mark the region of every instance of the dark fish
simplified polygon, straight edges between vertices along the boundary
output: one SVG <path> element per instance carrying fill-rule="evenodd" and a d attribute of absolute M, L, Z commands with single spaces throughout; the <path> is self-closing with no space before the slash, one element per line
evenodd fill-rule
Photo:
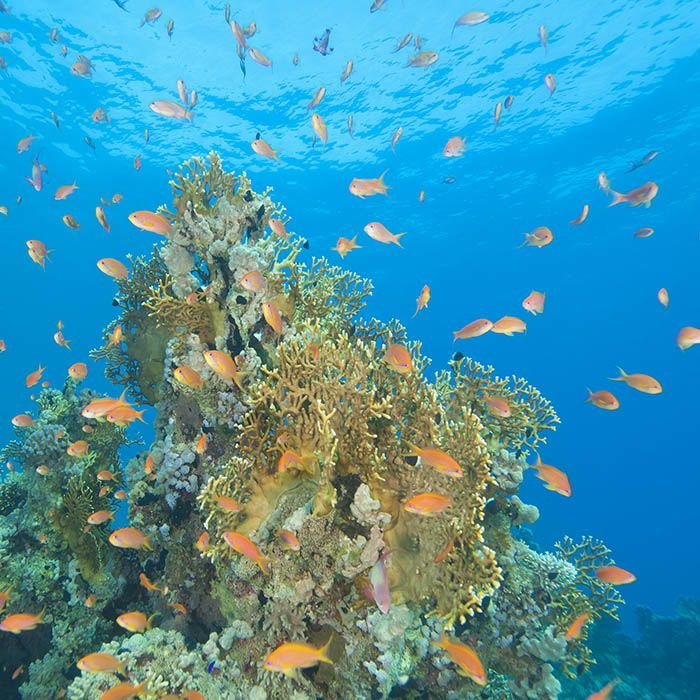
<path fill-rule="evenodd" d="M 207 669 L 207 673 L 211 674 L 213 670 L 215 665 L 215 661 L 212 661 L 209 665 Z"/>
<path fill-rule="evenodd" d="M 658 151 L 650 151 L 639 161 L 631 163 L 629 168 L 627 172 L 631 172 L 649 163 L 657 157 L 659 153 Z"/>
<path fill-rule="evenodd" d="M 325 56 L 333 52 L 333 48 L 328 47 L 331 29 L 327 28 L 321 38 L 314 37 L 313 50 L 318 52 Z"/>
<path fill-rule="evenodd" d="M 373 1 L 370 7 L 370 12 L 373 13 L 381 9 L 384 5 L 386 0 L 373 0 Z"/>
<path fill-rule="evenodd" d="M 88 136 L 85 136 L 84 139 L 85 143 L 94 151 L 96 148 L 95 144 L 92 139 Z"/>
<path fill-rule="evenodd" d="M 305 239 L 302 245 L 302 246 L 305 250 L 309 250 L 310 246 L 309 242 Z"/>
<path fill-rule="evenodd" d="M 453 362 L 458 362 L 464 359 L 464 354 L 459 351 L 454 354 L 452 358 Z"/>
<path fill-rule="evenodd" d="M 451 184 L 455 182 L 456 180 L 456 178 L 452 176 L 447 176 L 441 181 L 445 184 Z"/>
<path fill-rule="evenodd" d="M 121 9 L 128 12 L 129 10 L 125 7 L 127 0 L 113 0 L 114 3 Z"/>
<path fill-rule="evenodd" d="M 253 200 L 253 196 L 251 191 L 249 189 L 244 195 L 244 199 L 246 202 L 250 202 Z"/>
<path fill-rule="evenodd" d="M 171 39 L 174 31 L 174 20 L 169 18 L 166 28 L 167 33 L 170 39 Z"/>

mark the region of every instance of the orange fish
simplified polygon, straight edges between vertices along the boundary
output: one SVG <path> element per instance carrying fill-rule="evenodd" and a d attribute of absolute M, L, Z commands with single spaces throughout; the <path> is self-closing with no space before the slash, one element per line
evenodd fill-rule
<path fill-rule="evenodd" d="M 389 170 L 385 170 L 378 178 L 354 178 L 349 185 L 349 191 L 354 195 L 363 198 L 380 194 L 386 195 L 389 188 L 384 181 L 384 177 Z"/>
<path fill-rule="evenodd" d="M 223 540 L 235 551 L 257 564 L 263 573 L 269 573 L 270 567 L 269 560 L 263 556 L 255 544 L 249 538 L 242 534 L 234 531 L 227 531 L 223 533 Z"/>
<path fill-rule="evenodd" d="M 128 496 L 126 492 L 125 491 L 120 489 L 121 490 L 117 490 L 114 494 L 114 497 L 119 500 L 126 500 Z"/>
<path fill-rule="evenodd" d="M 39 465 L 36 469 L 37 473 L 43 476 L 47 476 L 49 474 L 49 470 L 48 466 L 44 465 Z"/>
<path fill-rule="evenodd" d="M 88 443 L 83 440 L 79 440 L 72 443 L 67 449 L 67 455 L 74 457 L 82 457 L 86 455 L 88 451 Z"/>
<path fill-rule="evenodd" d="M 32 427 L 34 424 L 34 419 L 30 415 L 26 414 L 18 414 L 12 418 L 11 424 L 17 427 L 23 428 L 28 427 Z"/>
<path fill-rule="evenodd" d="M 254 270 L 243 275 L 239 281 L 242 287 L 247 290 L 256 293 L 265 288 L 266 283 L 263 275 L 260 271 Z"/>
<path fill-rule="evenodd" d="M 16 680 L 25 670 L 25 666 L 26 665 L 22 664 L 21 665 L 17 667 L 14 671 L 11 676 L 11 680 Z"/>
<path fill-rule="evenodd" d="M 129 272 L 125 265 L 118 260 L 111 258 L 103 258 L 97 261 L 97 266 L 100 271 L 109 276 L 116 279 L 127 279 L 129 275 Z"/>
<path fill-rule="evenodd" d="M 145 682 L 134 686 L 130 681 L 124 681 L 106 691 L 100 696 L 99 700 L 130 700 L 134 695 L 141 696 L 147 692 L 147 685 Z"/>
<path fill-rule="evenodd" d="M 609 207 L 615 206 L 621 203 L 625 202 L 631 207 L 635 207 L 644 204 L 647 208 L 651 206 L 652 201 L 658 193 L 658 185 L 650 181 L 643 185 L 626 193 L 620 193 L 610 190 L 614 200 L 610 203 Z"/>
<path fill-rule="evenodd" d="M 108 412 L 105 416 L 107 421 L 121 427 L 124 427 L 137 420 L 145 424 L 143 417 L 144 410 L 138 411 L 129 406 L 117 406 Z"/>
<path fill-rule="evenodd" d="M 394 235 L 380 222 L 371 222 L 364 227 L 364 231 L 373 239 L 379 242 L 387 244 L 394 244 L 401 248 L 402 246 L 399 239 L 405 235 L 405 231 Z"/>
<path fill-rule="evenodd" d="M 114 546 L 119 548 L 134 549 L 146 549 L 153 552 L 153 548 L 150 543 L 149 539 L 144 533 L 137 529 L 132 527 L 125 527 L 112 532 L 108 538 L 110 543 Z"/>
<path fill-rule="evenodd" d="M 124 401 L 125 392 L 123 392 L 119 399 L 108 398 L 95 399 L 82 409 L 81 415 L 86 418 L 93 419 L 103 418 L 109 411 L 118 406 L 131 405 Z"/>
<path fill-rule="evenodd" d="M 522 333 L 526 331 L 527 327 L 526 323 L 517 317 L 508 316 L 504 316 L 492 325 L 491 331 L 498 334 L 504 334 L 511 337 L 514 333 Z"/>
<path fill-rule="evenodd" d="M 411 357 L 409 352 L 405 346 L 394 343 L 389 343 L 384 356 L 384 361 L 391 369 L 399 374 L 407 374 L 411 372 L 413 368 Z"/>
<path fill-rule="evenodd" d="M 0 630 L 15 634 L 19 634 L 24 631 L 34 630 L 39 624 L 43 624 L 44 611 L 42 610 L 39 614 L 35 615 L 34 614 L 20 613 L 6 616 L 0 623 Z"/>
<path fill-rule="evenodd" d="M 566 630 L 565 638 L 568 642 L 579 638 L 585 625 L 589 621 L 590 617 L 589 613 L 582 613 L 575 618 Z"/>
<path fill-rule="evenodd" d="M 103 208 L 98 205 L 95 210 L 95 214 L 97 219 L 100 224 L 107 232 L 111 232 L 111 228 L 107 220 L 106 215 Z"/>
<path fill-rule="evenodd" d="M 169 603 L 169 606 L 175 610 L 177 612 L 181 614 L 187 614 L 188 611 L 185 605 L 181 604 L 183 603 L 175 602 L 177 603 Z"/>
<path fill-rule="evenodd" d="M 661 287 L 657 294 L 657 298 L 660 303 L 666 308 L 668 308 L 670 301 L 669 294 L 666 288 Z"/>
<path fill-rule="evenodd" d="M 607 410 L 615 410 L 619 408 L 619 400 L 610 392 L 605 390 L 601 390 L 594 392 L 589 388 L 588 389 L 589 395 L 586 401 L 591 403 L 595 406 Z"/>
<path fill-rule="evenodd" d="M 270 301 L 262 303 L 262 309 L 264 318 L 267 323 L 277 335 L 281 334 L 283 329 L 282 324 L 282 319 L 279 311 L 273 302 Z"/>
<path fill-rule="evenodd" d="M 419 198 L 418 199 L 420 203 L 423 203 L 425 200 L 425 193 L 422 189 L 419 194 Z"/>
<path fill-rule="evenodd" d="M 444 561 L 449 555 L 452 551 L 454 547 L 454 536 L 448 540 L 448 541 L 444 547 L 438 552 L 433 560 L 433 563 L 438 564 Z"/>
<path fill-rule="evenodd" d="M 607 700 L 610 698 L 615 687 L 619 684 L 620 680 L 618 679 L 614 679 L 600 690 L 588 696 L 587 700 Z"/>
<path fill-rule="evenodd" d="M 459 136 L 452 136 L 447 142 L 443 150 L 443 157 L 458 157 L 462 156 L 466 148 L 466 140 Z"/>
<path fill-rule="evenodd" d="M 275 218 L 269 218 L 268 224 L 273 232 L 274 233 L 285 240 L 288 240 L 288 233 L 286 229 L 286 224 L 282 220 Z"/>
<path fill-rule="evenodd" d="M 404 509 L 412 513 L 425 516 L 441 513 L 451 506 L 451 497 L 436 493 L 421 493 L 408 499 L 404 505 Z"/>
<path fill-rule="evenodd" d="M 96 123 L 102 122 L 109 123 L 110 120 L 106 112 L 103 108 L 97 107 L 91 116 L 92 121 Z"/>
<path fill-rule="evenodd" d="M 62 220 L 66 226 L 74 230 L 78 230 L 80 227 L 80 225 L 73 216 L 67 214 L 62 217 Z"/>
<path fill-rule="evenodd" d="M 460 465 L 449 455 L 438 448 L 421 448 L 411 443 L 407 443 L 410 449 L 407 456 L 416 456 L 420 461 L 420 463 L 430 467 L 441 473 L 451 477 L 458 478 L 463 476 L 463 471 Z"/>
<path fill-rule="evenodd" d="M 87 522 L 91 525 L 99 525 L 114 519 L 115 513 L 105 510 L 100 510 L 93 513 L 87 518 Z"/>
<path fill-rule="evenodd" d="M 68 372 L 69 376 L 75 381 L 79 382 L 85 379 L 88 373 L 88 369 L 85 363 L 79 362 L 75 363 L 69 367 Z"/>
<path fill-rule="evenodd" d="M 95 596 L 91 594 L 92 595 L 88 595 L 84 602 L 85 607 L 90 608 L 94 607 L 96 600 Z"/>
<path fill-rule="evenodd" d="M 162 235 L 166 235 L 170 233 L 172 229 L 171 225 L 163 215 L 149 211 L 143 210 L 131 213 L 128 218 L 131 223 L 139 229 Z"/>
<path fill-rule="evenodd" d="M 484 392 L 483 396 L 487 409 L 492 415 L 502 418 L 507 418 L 511 417 L 512 413 L 510 405 L 508 401 L 500 397 L 490 395 Z"/>
<path fill-rule="evenodd" d="M 10 600 L 11 588 L 9 588 L 3 591 L 0 591 L 0 613 L 4 609 L 6 604 Z"/>
<path fill-rule="evenodd" d="M 173 371 L 173 375 L 176 380 L 188 387 L 197 389 L 202 388 L 204 381 L 198 372 L 190 367 L 182 364 Z"/>
<path fill-rule="evenodd" d="M 101 498 L 107 495 L 112 490 L 112 486 L 107 485 L 100 488 L 98 492 L 98 497 Z"/>
<path fill-rule="evenodd" d="M 431 295 L 429 285 L 424 285 L 421 291 L 419 296 L 416 301 L 416 310 L 413 316 L 414 318 L 422 309 L 426 308 L 430 300 Z"/>
<path fill-rule="evenodd" d="M 589 205 L 584 203 L 581 214 L 575 219 L 569 222 L 572 225 L 580 225 L 586 220 L 589 213 Z"/>
<path fill-rule="evenodd" d="M 124 674 L 123 662 L 111 654 L 96 652 L 87 655 L 81 658 L 76 664 L 77 668 L 82 671 L 91 672 L 118 672 Z"/>
<path fill-rule="evenodd" d="M 328 658 L 328 650 L 332 640 L 332 636 L 326 644 L 318 649 L 308 644 L 299 642 L 286 642 L 280 645 L 265 658 L 264 667 L 270 671 L 280 672 L 289 677 L 297 678 L 299 669 L 313 667 L 322 662 L 333 665 L 333 661 Z"/>
<path fill-rule="evenodd" d="M 543 313 L 545 301 L 545 293 L 533 290 L 522 302 L 522 307 L 529 312 L 535 315 Z"/>
<path fill-rule="evenodd" d="M 242 507 L 236 500 L 230 497 L 226 496 L 216 496 L 215 500 L 217 505 L 223 510 L 230 513 L 235 513 L 240 511 Z"/>
<path fill-rule="evenodd" d="M 206 552 L 209 547 L 210 538 L 208 532 L 205 531 L 200 535 L 195 544 L 195 547 L 201 552 Z"/>
<path fill-rule="evenodd" d="M 30 149 L 34 138 L 33 134 L 30 134 L 29 136 L 21 138 L 18 142 L 16 148 L 16 152 L 19 154 L 26 152 Z"/>
<path fill-rule="evenodd" d="M 240 382 L 240 376 L 244 373 L 239 370 L 233 358 L 225 352 L 218 350 L 210 350 L 203 353 L 204 358 L 208 365 L 216 374 L 225 379 L 234 381 L 239 388 L 243 388 Z"/>
<path fill-rule="evenodd" d="M 49 259 L 48 254 L 52 251 L 48 251 L 44 243 L 38 240 L 30 240 L 26 242 L 28 249 L 28 254 L 33 261 L 44 269 L 46 261 Z"/>
<path fill-rule="evenodd" d="M 312 459 L 312 456 L 304 456 L 290 449 L 286 449 L 282 454 L 278 462 L 278 472 L 284 472 L 291 468 L 295 468 L 300 470 L 304 470 Z"/>
<path fill-rule="evenodd" d="M 197 454 L 202 455 L 206 452 L 207 444 L 207 434 L 203 433 L 198 440 L 196 446 L 195 451 L 196 449 Z"/>
<path fill-rule="evenodd" d="M 315 132 L 323 143 L 327 144 L 328 135 L 327 134 L 327 128 L 326 124 L 320 114 L 314 113 L 312 116 L 312 126 Z"/>
<path fill-rule="evenodd" d="M 139 632 L 139 633 L 151 628 L 151 621 L 155 618 L 156 614 L 155 614 L 148 618 L 146 616 L 143 612 L 137 611 L 131 611 L 123 614 L 117 617 L 116 621 L 118 625 L 130 632 Z"/>
<path fill-rule="evenodd" d="M 542 463 L 540 456 L 538 454 L 536 463 L 531 467 L 538 472 L 536 476 L 545 483 L 545 488 L 566 497 L 572 496 L 572 490 L 567 475 L 562 471 L 553 466 Z"/>
<path fill-rule="evenodd" d="M 39 365 L 38 369 L 28 374 L 25 380 L 25 384 L 28 389 L 34 386 L 39 383 L 46 368 Z"/>
<path fill-rule="evenodd" d="M 279 529 L 276 534 L 282 541 L 287 549 L 294 551 L 299 551 L 301 547 L 300 543 L 295 533 L 289 530 L 283 529 Z"/>
<path fill-rule="evenodd" d="M 623 585 L 632 583 L 637 580 L 634 574 L 619 567 L 611 565 L 598 568 L 595 572 L 596 578 L 605 583 L 613 585 Z"/>
<path fill-rule="evenodd" d="M 107 470 L 102 470 L 97 473 L 97 479 L 100 481 L 117 481 L 114 475 L 111 471 Z"/>
<path fill-rule="evenodd" d="M 478 319 L 462 327 L 460 330 L 453 332 L 453 342 L 459 339 L 466 339 L 478 337 L 490 331 L 493 327 L 493 323 L 487 319 Z"/>
<path fill-rule="evenodd" d="M 278 156 L 279 150 L 273 150 L 269 144 L 263 139 L 258 138 L 253 140 L 251 144 L 252 150 L 256 153 L 262 156 L 279 161 L 280 160 Z"/>
<path fill-rule="evenodd" d="M 525 241 L 517 247 L 527 246 L 541 248 L 550 244 L 553 240 L 553 235 L 550 229 L 546 227 L 538 227 L 533 232 L 525 234 Z"/>
<path fill-rule="evenodd" d="M 485 686 L 487 682 L 486 672 L 476 651 L 469 646 L 461 642 L 449 640 L 443 633 L 441 640 L 437 642 L 433 642 L 434 645 L 446 651 L 451 661 L 459 667 L 461 674 L 468 677 L 480 686 Z"/>
<path fill-rule="evenodd" d="M 613 381 L 623 381 L 629 386 L 636 389 L 641 392 L 649 394 L 657 394 L 662 393 L 662 385 L 655 379 L 648 375 L 639 373 L 627 374 L 622 368 L 618 367 L 621 376 L 614 378 L 609 378 Z"/>
<path fill-rule="evenodd" d="M 361 248 L 362 247 L 356 244 L 357 239 L 357 235 L 351 239 L 343 237 L 339 237 L 335 247 L 331 249 L 339 254 L 343 258 L 350 252 L 353 250 Z"/>
<path fill-rule="evenodd" d="M 148 578 L 144 572 L 139 573 L 139 584 L 147 590 L 153 592 L 162 590 L 157 586 Z"/>
<path fill-rule="evenodd" d="M 121 324 L 117 324 L 113 329 L 108 335 L 108 340 L 107 347 L 116 347 L 120 345 L 123 340 L 123 329 Z"/>
<path fill-rule="evenodd" d="M 64 200 L 72 194 L 79 187 L 74 183 L 71 185 L 65 185 L 58 187 L 56 191 L 54 196 L 54 200 L 59 201 Z"/>
<path fill-rule="evenodd" d="M 680 330 L 676 338 L 676 342 L 679 348 L 684 351 L 693 346 L 700 343 L 700 329 L 692 326 L 686 326 Z"/>

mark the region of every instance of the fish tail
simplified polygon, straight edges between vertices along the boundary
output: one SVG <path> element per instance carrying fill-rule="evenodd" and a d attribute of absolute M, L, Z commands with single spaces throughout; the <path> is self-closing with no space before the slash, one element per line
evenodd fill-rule
<path fill-rule="evenodd" d="M 618 365 L 618 371 L 620 372 L 620 376 L 618 377 L 612 378 L 608 378 L 609 380 L 616 381 L 624 381 L 627 376 L 628 376 L 626 372 L 620 367 Z"/>
<path fill-rule="evenodd" d="M 586 387 L 586 389 L 588 392 L 588 398 L 583 402 L 588 403 L 592 401 L 591 396 L 592 396 L 594 392 L 592 391 L 590 387 Z"/>
<path fill-rule="evenodd" d="M 149 551 L 154 551 L 154 549 L 148 537 L 146 537 L 143 544 L 143 548 Z"/>
<path fill-rule="evenodd" d="M 627 201 L 626 195 L 617 192 L 611 189 L 609 192 L 613 197 L 613 201 L 609 205 L 610 208 L 624 202 Z"/>
<path fill-rule="evenodd" d="M 406 235 L 406 232 L 400 232 L 393 237 L 392 242 L 394 243 L 398 246 L 402 248 L 404 247 L 400 243 L 399 239 L 405 235 Z"/>
<path fill-rule="evenodd" d="M 525 241 L 524 241 L 516 247 L 518 248 L 521 248 L 527 246 L 529 242 L 529 233 L 526 233 L 525 236 Z"/>
<path fill-rule="evenodd" d="M 147 692 L 147 681 L 144 681 L 133 688 L 132 693 L 135 695 L 142 695 Z"/>
<path fill-rule="evenodd" d="M 134 413 L 139 421 L 145 424 L 146 421 L 143 418 L 143 414 L 145 411 L 145 409 Z"/>
<path fill-rule="evenodd" d="M 328 663 L 332 665 L 335 663 L 326 655 L 334 637 L 332 632 L 328 640 L 318 651 L 319 656 L 318 658 L 320 662 Z"/>
<path fill-rule="evenodd" d="M 266 557 L 262 556 L 256 560 L 257 565 L 258 565 L 263 573 L 267 575 L 271 573 L 271 564 L 270 560 Z"/>
<path fill-rule="evenodd" d="M 121 405 L 130 405 L 126 400 L 125 402 L 125 397 L 127 390 L 126 388 L 121 394 L 117 402 Z"/>
<path fill-rule="evenodd" d="M 380 175 L 378 179 L 377 177 L 378 185 L 380 186 L 381 190 L 382 193 L 386 194 L 386 190 L 388 190 L 389 186 L 384 183 L 384 177 L 388 171 L 390 169 L 386 168 Z"/>
<path fill-rule="evenodd" d="M 149 617 L 146 622 L 146 629 L 151 629 L 153 620 L 159 615 L 158 611 Z"/>

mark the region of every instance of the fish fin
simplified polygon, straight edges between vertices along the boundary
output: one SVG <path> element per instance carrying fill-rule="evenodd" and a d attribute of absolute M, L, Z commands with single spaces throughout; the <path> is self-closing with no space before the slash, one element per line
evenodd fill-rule
<path fill-rule="evenodd" d="M 150 542 L 150 539 L 146 536 L 143 546 L 146 550 L 150 551 L 154 551 L 154 549 Z"/>
<path fill-rule="evenodd" d="M 384 188 L 388 189 L 388 187 L 384 182 L 384 177 L 389 170 L 387 167 L 380 175 L 377 179 L 379 184 Z"/>
<path fill-rule="evenodd" d="M 626 195 L 620 193 L 613 190 L 609 190 L 609 194 L 613 195 L 613 201 L 607 206 L 611 207 L 615 206 L 626 201 Z"/>
<path fill-rule="evenodd" d="M 522 243 L 517 246 L 517 248 L 521 248 L 527 246 L 529 242 L 529 233 L 527 233 L 523 235 L 525 235 L 525 239 Z"/>
<path fill-rule="evenodd" d="M 319 661 L 327 663 L 333 665 L 334 663 L 327 655 L 328 650 L 333 641 L 334 637 L 333 633 L 331 633 L 330 637 L 324 645 L 318 650 L 319 654 Z"/>
<path fill-rule="evenodd" d="M 146 629 L 151 629 L 153 620 L 159 615 L 158 611 L 149 617 L 146 622 Z"/>
<path fill-rule="evenodd" d="M 393 242 L 398 246 L 402 248 L 404 247 L 400 243 L 399 239 L 405 235 L 406 235 L 406 232 L 400 232 L 394 236 Z"/>
<path fill-rule="evenodd" d="M 594 392 L 588 387 L 586 387 L 586 389 L 588 392 L 588 397 L 584 402 L 584 403 L 588 403 L 591 402 L 591 396 L 592 396 Z"/>
<path fill-rule="evenodd" d="M 624 381 L 627 376 L 628 376 L 626 372 L 620 367 L 618 365 L 618 371 L 620 372 L 620 376 L 618 377 L 612 378 L 608 378 L 609 380 L 614 381 Z"/>

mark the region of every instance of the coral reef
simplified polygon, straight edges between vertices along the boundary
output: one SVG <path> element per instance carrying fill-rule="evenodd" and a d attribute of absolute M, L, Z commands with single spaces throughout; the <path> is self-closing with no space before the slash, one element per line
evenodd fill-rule
<path fill-rule="evenodd" d="M 529 450 L 540 447 L 559 421 L 549 402 L 521 378 L 498 379 L 493 370 L 461 356 L 430 379 L 429 361 L 399 323 L 360 317 L 372 283 L 323 259 L 305 260 L 305 241 L 292 231 L 284 208 L 253 189 L 247 175 L 226 173 L 217 154 L 185 163 L 172 178 L 173 205 L 161 209 L 172 229 L 148 258 L 134 258 L 128 279 L 119 280 L 115 303 L 121 315 L 105 329 L 104 344 L 92 356 L 106 361 L 106 375 L 137 401 L 155 407 L 155 441 L 122 465 L 119 449 L 129 444 L 122 426 L 81 417 L 81 409 L 95 396 L 68 379 L 63 391 L 44 390 L 38 397 L 39 418 L 2 452 L 18 469 L 0 487 L 0 583 L 12 587 L 11 611 L 47 605 L 47 624 L 28 634 L 42 639 L 12 658 L 32 661 L 21 696 L 37 699 L 40 685 L 78 700 L 97 698 L 116 682 L 114 674 L 77 674 L 76 659 L 99 650 L 118 656 L 132 682 L 147 682 L 147 700 L 192 690 L 208 698 L 303 699 L 389 698 L 557 698 L 562 677 L 584 673 L 592 661 L 585 637 L 568 644 L 563 635 L 578 612 L 613 615 L 620 600 L 591 578 L 591 567 L 609 555 L 598 542 L 563 543 L 556 553 L 540 553 L 527 543 L 524 527 L 537 521 L 539 511 L 518 497 Z M 129 525 L 148 538 L 149 549 L 119 550 L 107 541 L 108 526 L 84 527 L 88 514 L 118 507 L 111 492 L 103 492 L 96 473 L 110 469 L 126 494 Z M 284 641 L 327 646 L 330 661 L 289 675 L 269 671 L 262 661 Z M 475 649 L 489 674 L 485 688 L 464 676 L 436 642 L 444 632 Z M 155 628 L 128 634 L 114 623 L 117 616 L 130 610 L 153 616 Z M 495 394 L 508 402 L 511 417 L 495 416 L 484 399 Z M 67 444 L 85 438 L 89 451 L 79 459 L 66 455 Z M 443 505 L 426 513 L 410 505 L 424 495 Z M 45 476 L 34 471 L 41 464 L 52 465 Z"/>

